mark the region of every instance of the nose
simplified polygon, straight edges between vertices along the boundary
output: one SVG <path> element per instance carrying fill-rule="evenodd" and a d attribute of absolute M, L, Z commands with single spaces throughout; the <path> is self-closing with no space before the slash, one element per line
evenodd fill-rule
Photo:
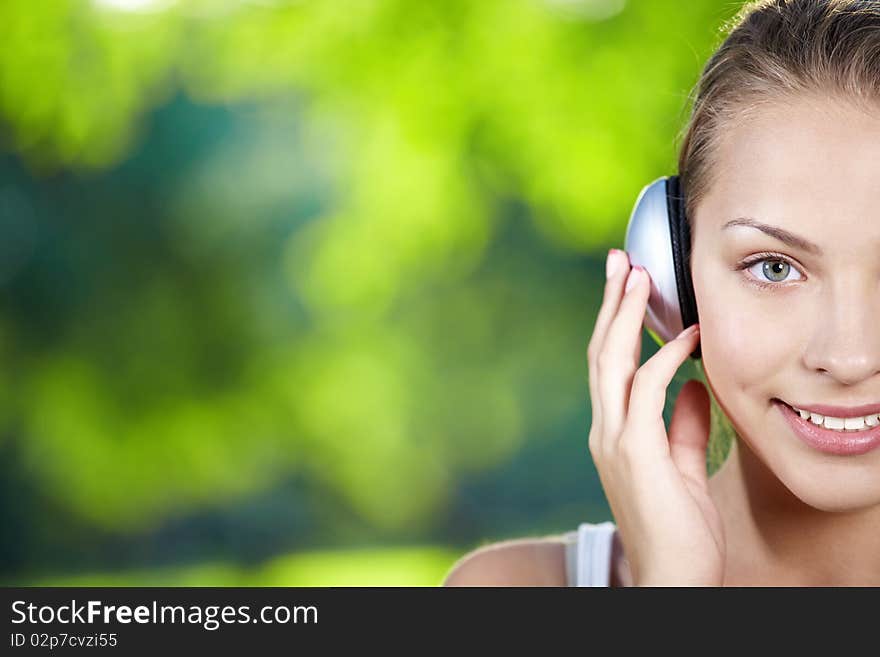
<path fill-rule="evenodd" d="M 859 383 L 880 373 L 880 288 L 876 280 L 864 285 L 854 284 L 851 278 L 834 287 L 823 299 L 823 306 L 817 314 L 814 333 L 805 353 L 804 358 L 806 365 L 813 370 L 831 376 L 842 384 L 851 385 Z"/>

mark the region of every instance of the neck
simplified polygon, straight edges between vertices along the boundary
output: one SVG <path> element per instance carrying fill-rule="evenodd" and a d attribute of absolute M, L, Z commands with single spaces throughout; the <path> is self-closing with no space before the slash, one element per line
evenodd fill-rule
<path fill-rule="evenodd" d="M 727 561 L 725 585 L 740 586 L 880 586 L 880 506 L 849 512 L 829 512 L 816 509 L 801 501 L 737 438 L 724 464 L 709 480 L 709 489 L 723 519 L 727 541 Z"/>

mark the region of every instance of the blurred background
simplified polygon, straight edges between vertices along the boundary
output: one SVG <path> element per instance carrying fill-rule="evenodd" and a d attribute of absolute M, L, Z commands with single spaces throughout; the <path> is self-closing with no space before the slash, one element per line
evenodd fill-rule
<path fill-rule="evenodd" d="M 629 212 L 642 185 L 675 171 L 676 145 L 688 111 L 688 94 L 738 2 L 637 0 L 3 0 L 0 10 L 0 578 L 7 585 L 437 585 L 462 554 L 491 541 L 572 531 L 580 523 L 612 519 L 586 445 L 590 422 L 586 350 L 603 291 L 605 253 L 622 245 Z M 657 349 L 644 332 L 644 358 Z"/>

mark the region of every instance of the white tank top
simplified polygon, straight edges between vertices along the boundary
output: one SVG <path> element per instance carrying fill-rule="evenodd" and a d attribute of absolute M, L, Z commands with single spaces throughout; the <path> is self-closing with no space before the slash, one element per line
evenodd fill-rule
<path fill-rule="evenodd" d="M 568 586 L 587 587 L 609 587 L 612 565 L 612 548 L 616 525 L 610 521 L 599 524 L 581 523 L 577 530 L 564 533 L 566 544 L 566 570 Z"/>

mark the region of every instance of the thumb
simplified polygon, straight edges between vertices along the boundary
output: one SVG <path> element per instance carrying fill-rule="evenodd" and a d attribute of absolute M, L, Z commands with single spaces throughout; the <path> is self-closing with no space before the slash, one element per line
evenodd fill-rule
<path fill-rule="evenodd" d="M 673 462 L 683 475 L 703 486 L 707 484 L 706 453 L 710 430 L 710 398 L 705 386 L 698 380 L 691 379 L 684 384 L 676 400 L 670 424 L 669 433 L 670 455 Z"/>

